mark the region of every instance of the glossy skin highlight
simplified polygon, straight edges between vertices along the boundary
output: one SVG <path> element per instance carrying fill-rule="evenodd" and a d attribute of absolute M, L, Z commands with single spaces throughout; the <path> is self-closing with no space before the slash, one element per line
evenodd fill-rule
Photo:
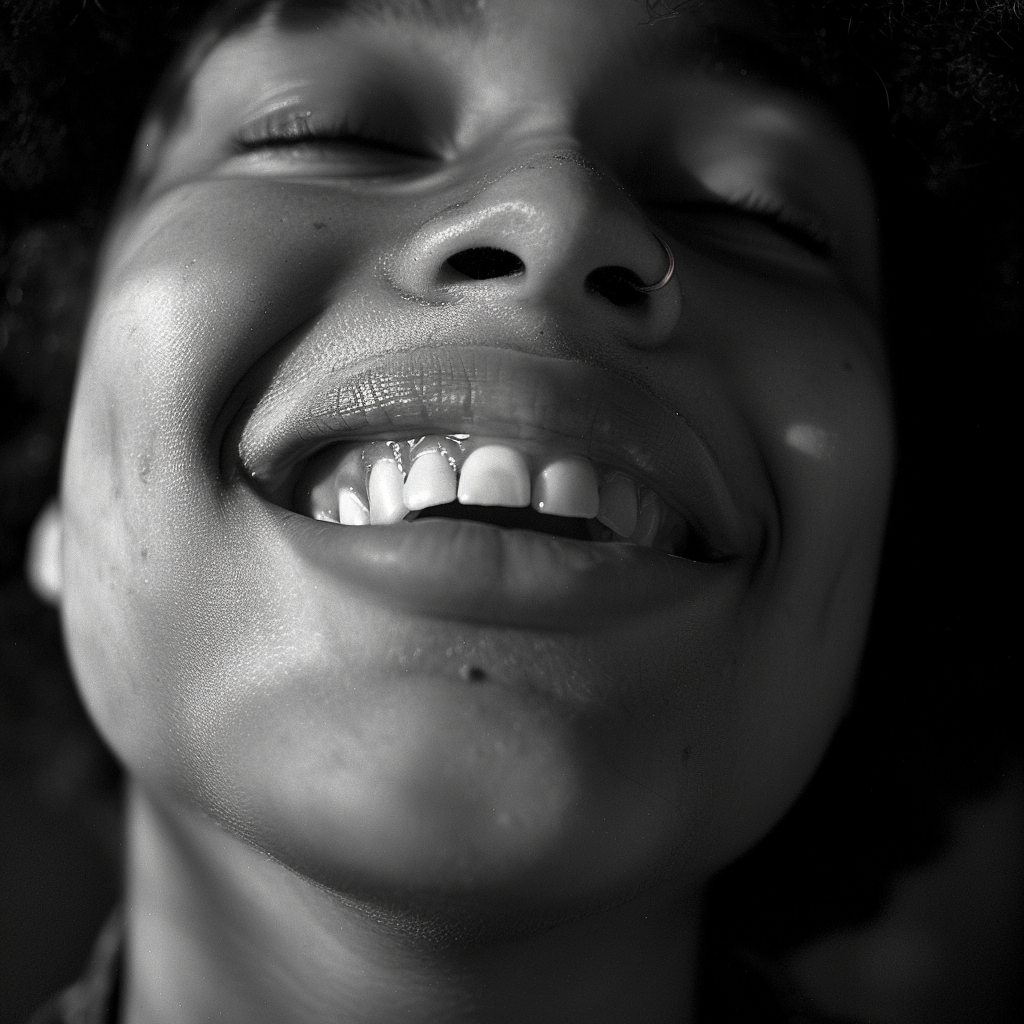
<path fill-rule="evenodd" d="M 893 469 L 892 412 L 877 307 L 878 270 L 871 184 L 856 148 L 821 107 L 762 80 L 704 66 L 704 38 L 689 17 L 644 26 L 634 4 L 513 0 L 486 6 L 472 31 L 412 21 L 328 20 L 316 30 L 284 31 L 267 20 L 220 43 L 195 75 L 185 114 L 159 146 L 157 173 L 115 226 L 106 246 L 73 412 L 63 478 L 63 612 L 74 668 L 90 713 L 137 783 L 136 822 L 149 821 L 137 849 L 188 846 L 177 876 L 201 872 L 203 843 L 224 872 L 266 853 L 263 903 L 336 899 L 439 934 L 517 934 L 604 912 L 643 892 L 690 921 L 700 885 L 772 827 L 810 777 L 850 697 L 871 604 Z M 737 548 L 680 598 L 637 613 L 547 628 L 492 609 L 481 620 L 436 609 L 428 588 L 402 604 L 345 574 L 345 562 L 297 554 L 295 533 L 314 528 L 270 498 L 254 469 L 263 423 L 360 372 L 384 381 L 389 358 L 428 363 L 437 355 L 476 366 L 514 411 L 497 425 L 481 407 L 462 424 L 488 436 L 512 432 L 543 382 L 568 367 L 581 395 L 607 377 L 650 394 L 705 454 L 739 524 Z M 600 268 L 624 267 L 650 283 L 665 272 L 662 237 L 677 259 L 673 285 L 627 307 L 588 286 Z M 518 278 L 453 279 L 447 257 L 477 245 L 513 251 L 527 268 Z M 623 460 L 643 461 L 654 486 L 662 463 L 622 435 Z M 314 121 L 320 136 L 285 143 Z M 542 588 L 545 568 L 517 566 Z M 324 139 L 344 123 L 360 138 Z M 437 561 L 461 558 L 456 537 Z"/>

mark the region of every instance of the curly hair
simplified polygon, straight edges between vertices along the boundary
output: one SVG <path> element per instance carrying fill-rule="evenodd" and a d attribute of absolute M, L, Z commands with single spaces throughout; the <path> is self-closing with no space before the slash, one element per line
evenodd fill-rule
<path fill-rule="evenodd" d="M 708 908 L 711 929 L 768 950 L 874 913 L 895 870 L 933 854 L 942 845 L 944 810 L 952 799 L 982 789 L 996 777 L 1002 752 L 1020 741 L 1008 733 L 1009 611 L 991 592 L 1011 509 L 1002 438 L 1009 436 L 1008 343 L 1020 326 L 1022 103 L 1011 62 L 1022 41 L 1023 3 L 974 0 L 781 0 L 773 5 L 777 37 L 860 133 L 878 182 L 883 214 L 889 335 L 901 441 L 900 468 L 875 615 L 857 696 L 821 769 L 789 815 L 764 842 L 715 880 Z M 128 156 L 133 132 L 162 68 L 211 6 L 197 0 L 142 4 L 127 0 L 6 0 L 0 10 L 0 410 L 0 479 L 0 610 L 4 638 L 0 652 L 0 747 L 4 771 L 30 779 L 44 798 L 66 804 L 108 800 L 118 772 L 85 720 L 61 656 L 56 615 L 32 600 L 20 578 L 29 524 L 56 488 L 58 462 L 93 259 Z M 679 1 L 638 0 L 651 21 L 679 13 Z M 221 7 L 221 16 L 241 16 L 255 5 L 239 0 Z"/>

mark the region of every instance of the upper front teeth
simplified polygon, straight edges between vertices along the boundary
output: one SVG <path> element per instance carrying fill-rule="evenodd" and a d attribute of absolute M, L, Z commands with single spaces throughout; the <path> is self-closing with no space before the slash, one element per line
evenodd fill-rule
<path fill-rule="evenodd" d="M 457 472 L 450 458 L 438 447 L 423 452 L 413 461 L 403 486 L 403 502 L 408 510 L 415 511 L 435 505 L 448 503 L 456 499 L 457 491 Z"/>
<path fill-rule="evenodd" d="M 522 508 L 530 506 L 531 486 L 529 466 L 522 453 L 506 445 L 498 444 L 489 444 L 476 449 L 470 453 L 463 464 L 459 479 L 457 496 L 460 504 Z"/>
<path fill-rule="evenodd" d="M 600 508 L 599 486 L 596 472 L 589 460 L 574 456 L 554 460 L 541 470 L 534 483 L 532 494 L 532 505 L 537 511 L 550 514 L 591 519 L 598 517 Z M 629 481 L 634 505 L 636 501 L 635 487 Z"/>
<path fill-rule="evenodd" d="M 605 527 L 604 539 L 622 539 L 652 547 L 669 526 L 677 536 L 685 528 L 679 515 L 670 511 L 654 492 L 615 470 L 599 471 L 589 460 L 574 454 L 534 460 L 535 472 L 527 455 L 513 445 L 473 439 L 460 435 L 426 437 L 404 442 L 384 441 L 343 448 L 336 446 L 315 457 L 307 471 L 303 510 L 315 518 L 350 525 L 386 525 L 400 522 L 412 513 L 458 500 L 461 504 L 518 508 L 532 507 L 539 513 L 595 521 L 591 534 L 599 537 Z"/>
<path fill-rule="evenodd" d="M 373 464 L 368 479 L 368 495 L 371 525 L 384 525 L 398 521 L 404 518 L 408 511 L 403 500 L 404 473 L 401 464 L 392 459 L 383 458 Z"/>

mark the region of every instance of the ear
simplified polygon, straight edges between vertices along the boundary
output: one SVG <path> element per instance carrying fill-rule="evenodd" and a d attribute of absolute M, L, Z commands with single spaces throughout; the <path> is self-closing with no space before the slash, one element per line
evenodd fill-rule
<path fill-rule="evenodd" d="M 62 570 L 63 524 L 61 509 L 57 500 L 52 500 L 46 504 L 37 517 L 30 532 L 25 569 L 27 578 L 34 592 L 42 601 L 57 606 L 62 595 L 63 574 Z"/>

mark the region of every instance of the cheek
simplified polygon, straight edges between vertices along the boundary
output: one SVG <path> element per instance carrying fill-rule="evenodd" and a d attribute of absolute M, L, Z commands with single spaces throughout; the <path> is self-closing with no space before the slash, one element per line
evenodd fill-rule
<path fill-rule="evenodd" d="M 772 485 L 778 520 L 776 583 L 786 585 L 790 572 L 799 576 L 806 590 L 800 602 L 828 617 L 829 595 L 851 560 L 867 556 L 870 564 L 877 554 L 888 509 L 895 454 L 893 413 L 883 349 L 877 328 L 857 306 L 840 296 L 824 296 L 801 303 L 792 302 L 757 318 L 757 330 L 730 325 L 745 342 L 734 347 L 730 367 L 738 401 L 745 412 Z M 811 587 L 808 576 L 813 568 L 818 587 Z"/>
<path fill-rule="evenodd" d="M 732 857 L 764 833 L 795 799 L 817 765 L 850 699 L 870 615 L 889 502 L 895 447 L 891 401 L 881 339 L 869 316 L 838 293 L 804 294 L 749 281 L 729 303 L 726 290 L 707 289 L 708 348 L 717 361 L 733 408 L 739 411 L 769 481 L 772 509 L 768 541 L 747 606 L 726 691 L 724 759 L 730 764 L 721 820 L 721 846 Z"/>
<path fill-rule="evenodd" d="M 196 712 L 176 680 L 188 677 L 189 658 L 212 644 L 214 631 L 228 645 L 244 612 L 237 597 L 223 598 L 232 587 L 247 595 L 247 567 L 223 520 L 223 439 L 245 371 L 300 323 L 314 314 L 340 263 L 337 239 L 309 254 L 304 231 L 315 232 L 304 218 L 294 233 L 269 228 L 254 202 L 226 208 L 213 185 L 201 197 L 173 195 L 155 204 L 141 220 L 122 226 L 110 241 L 86 338 L 69 430 L 61 490 L 66 530 L 64 615 L 70 652 L 84 697 L 110 743 L 128 761 L 155 764 L 178 744 Z"/>

